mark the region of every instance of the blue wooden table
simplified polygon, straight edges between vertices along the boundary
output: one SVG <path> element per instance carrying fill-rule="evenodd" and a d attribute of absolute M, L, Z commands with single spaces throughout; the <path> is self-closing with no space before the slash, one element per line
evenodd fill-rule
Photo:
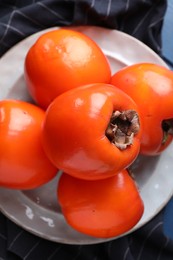
<path fill-rule="evenodd" d="M 164 21 L 162 32 L 162 55 L 166 62 L 167 62 L 169 66 L 173 71 L 173 0 L 168 0 L 168 5 Z M 165 234 L 169 237 L 173 239 L 173 198 L 172 198 L 166 207 L 165 213 L 165 217 L 164 226 Z"/>
<path fill-rule="evenodd" d="M 162 42 L 163 46 L 162 51 L 163 56 L 168 63 L 171 67 L 173 70 L 173 0 L 168 0 L 168 5 L 166 13 L 164 20 L 163 28 L 162 33 Z"/>

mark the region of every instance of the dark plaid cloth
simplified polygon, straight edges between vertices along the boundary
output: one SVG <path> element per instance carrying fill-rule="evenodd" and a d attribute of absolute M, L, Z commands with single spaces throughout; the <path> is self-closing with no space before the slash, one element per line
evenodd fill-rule
<path fill-rule="evenodd" d="M 45 0 L 41 1 L 33 0 L 0 0 L 0 57 L 15 44 L 30 35 L 38 31 L 55 26 L 78 25 L 95 25 L 123 31 L 141 40 L 156 52 L 161 55 L 161 32 L 167 4 L 166 0 L 77 0 L 73 1 L 65 0 Z M 173 222 L 171 216 L 173 213 L 173 200 L 168 204 L 159 214 L 143 227 L 131 234 L 112 241 L 95 245 L 66 245 L 45 240 L 38 237 L 24 230 L 9 220 L 2 214 L 0 214 L 0 260 L 14 260 L 18 259 L 31 260 L 131 260 L 173 260 Z"/>
<path fill-rule="evenodd" d="M 55 26 L 78 25 L 96 25 L 123 31 L 139 39 L 145 43 L 158 53 L 160 52 L 161 44 L 161 29 L 166 7 L 166 0 L 85 0 L 45 0 L 41 1 L 35 0 L 0 0 L 0 56 L 11 47 L 18 42 L 31 34 L 43 29 Z"/>
<path fill-rule="evenodd" d="M 165 209 L 163 209 L 153 220 L 135 232 L 127 236 L 104 243 L 93 245 L 68 245 L 47 241 L 31 234 L 17 226 L 1 214 L 0 217 L 0 259 L 9 260 L 15 260 L 19 259 L 30 260 L 173 260 L 173 240 L 164 234 L 164 213 Z M 169 227 L 173 229 L 173 222 Z"/>

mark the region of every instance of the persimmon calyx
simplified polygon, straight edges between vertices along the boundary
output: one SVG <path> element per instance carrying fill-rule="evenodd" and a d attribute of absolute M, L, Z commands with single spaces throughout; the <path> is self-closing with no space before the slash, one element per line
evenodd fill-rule
<path fill-rule="evenodd" d="M 140 128 L 139 117 L 136 111 L 132 110 L 121 111 L 114 111 L 111 116 L 109 124 L 106 130 L 106 135 L 110 142 L 114 144 L 115 146 L 121 150 L 122 150 L 126 149 L 129 145 L 133 144 L 134 135 L 138 133 Z"/>
<path fill-rule="evenodd" d="M 168 135 L 173 135 L 173 118 L 169 119 L 166 119 L 162 121 L 163 136 L 162 143 L 163 144 L 165 144 L 168 138 Z"/>

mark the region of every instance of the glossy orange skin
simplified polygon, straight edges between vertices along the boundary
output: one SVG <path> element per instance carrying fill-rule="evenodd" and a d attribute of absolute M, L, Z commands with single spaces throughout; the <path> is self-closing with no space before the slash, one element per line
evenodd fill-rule
<path fill-rule="evenodd" d="M 64 173 L 61 175 L 57 191 L 58 199 L 63 214 L 68 224 L 76 230 L 85 234 L 88 235 L 100 238 L 109 238 L 121 235 L 134 227 L 143 215 L 144 205 L 139 193 L 136 185 L 132 178 L 128 174 L 127 170 L 124 170 L 112 177 L 102 180 L 89 181 L 78 179 Z"/>
<path fill-rule="evenodd" d="M 138 106 L 141 114 L 141 119 L 143 126 L 143 132 L 141 142 L 141 148 L 140 153 L 147 155 L 157 155 L 164 151 L 172 141 L 173 136 L 169 135 L 167 140 L 163 145 L 162 142 L 163 138 L 162 121 L 165 119 L 169 119 L 173 118 L 173 72 L 166 68 L 159 65 L 147 63 L 141 63 L 126 67 L 123 69 L 117 72 L 112 76 L 111 83 L 122 90 L 130 96 L 135 102 Z"/>
<path fill-rule="evenodd" d="M 106 57 L 99 46 L 91 39 L 87 36 L 79 32 L 68 29 L 57 29 L 45 33 L 41 36 L 38 39 L 29 50 L 26 56 L 24 73 L 27 87 L 31 95 L 38 105 L 44 108 L 47 108 L 51 101 L 60 94 L 68 90 L 84 84 L 97 83 L 101 82 L 108 83 L 111 77 L 111 71 L 110 66 Z"/>
<path fill-rule="evenodd" d="M 139 152 L 140 144 L 141 130 L 135 135 L 133 144 L 129 146 L 125 150 L 121 150 L 109 141 L 105 134 L 108 125 L 113 111 L 117 110 L 122 111 L 130 109 L 136 110 L 138 114 L 138 109 L 133 100 L 120 90 L 108 84 L 98 83 L 76 88 L 64 93 L 55 99 L 47 109 L 45 119 L 43 123 L 43 129 L 42 134 L 43 146 L 48 157 L 56 167 L 76 177 L 84 179 L 103 179 L 111 176 L 130 165 L 136 158 Z"/>
<path fill-rule="evenodd" d="M 57 173 L 57 169 L 48 159 L 42 147 L 41 142 L 41 126 L 45 113 L 43 110 L 33 105 L 26 102 L 14 100 L 5 100 L 0 102 L 0 174 L 0 186 L 3 187 L 17 189 L 32 189 L 40 186 L 46 183 L 54 177 Z"/>

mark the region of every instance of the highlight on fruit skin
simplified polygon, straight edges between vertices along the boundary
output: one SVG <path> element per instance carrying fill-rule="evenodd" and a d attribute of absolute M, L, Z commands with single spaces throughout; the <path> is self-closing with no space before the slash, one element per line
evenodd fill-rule
<path fill-rule="evenodd" d="M 30 48 L 26 54 L 24 66 L 24 75 L 27 88 L 31 96 L 38 105 L 45 109 L 53 100 L 57 96 L 68 90 L 84 84 L 97 83 L 109 83 L 111 76 L 111 68 L 108 60 L 99 45 L 88 36 L 83 33 L 67 28 L 63 28 L 59 29 L 56 29 L 43 33 Z"/>
<path fill-rule="evenodd" d="M 102 180 L 92 181 L 88 181 L 75 178 L 63 172 L 58 183 L 57 194 L 58 200 L 62 210 L 62 212 L 68 224 L 77 231 L 90 236 L 98 238 L 110 238 L 122 235 L 123 234 L 131 229 L 138 223 L 142 216 L 144 211 L 144 205 L 137 187 L 134 181 L 129 174 L 127 170 L 124 170 L 112 177 Z"/>

